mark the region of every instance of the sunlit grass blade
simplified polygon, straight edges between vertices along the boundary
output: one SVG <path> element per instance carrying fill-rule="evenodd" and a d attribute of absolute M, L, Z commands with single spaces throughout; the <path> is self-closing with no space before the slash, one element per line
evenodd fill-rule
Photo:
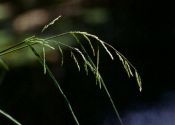
<path fill-rule="evenodd" d="M 60 16 L 59 16 L 56 18 L 48 24 L 44 26 L 41 32 L 43 32 L 56 22 L 58 20 L 62 17 Z"/>
<path fill-rule="evenodd" d="M 43 64 L 44 74 L 46 74 L 46 55 L 44 43 L 43 41 L 42 54 L 43 52 Z"/>
<path fill-rule="evenodd" d="M 74 49 L 81 55 L 81 56 L 84 61 L 85 65 L 89 66 L 89 68 L 93 70 L 93 67 L 89 61 L 81 51 L 77 48 Z"/>
<path fill-rule="evenodd" d="M 23 125 L 15 119 L 7 113 L 0 109 L 0 115 L 3 115 L 4 116 L 11 121 L 16 125 Z"/>
<path fill-rule="evenodd" d="M 71 51 L 71 56 L 73 59 L 76 65 L 77 65 L 78 71 L 80 71 L 80 66 L 76 57 L 75 58 L 75 54 Z"/>
<path fill-rule="evenodd" d="M 133 74 L 130 68 L 130 66 L 126 60 L 125 60 L 121 63 L 123 63 L 123 67 L 124 67 L 126 72 L 127 72 L 129 79 L 132 75 L 133 77 Z"/>
<path fill-rule="evenodd" d="M 128 77 L 133 76 L 133 74 L 127 61 L 124 59 L 122 57 L 119 53 L 116 52 L 117 57 L 118 56 L 120 61 L 121 61 L 124 68 L 128 76 Z"/>
<path fill-rule="evenodd" d="M 125 63 L 125 64 L 127 68 L 130 75 L 131 76 L 133 77 L 134 76 L 130 67 L 130 66 L 126 60 Z"/>
<path fill-rule="evenodd" d="M 53 50 L 55 50 L 55 48 L 48 44 L 44 44 L 44 46 L 49 48 Z"/>
<path fill-rule="evenodd" d="M 120 61 L 122 62 L 123 66 L 124 67 L 126 72 L 127 72 L 128 76 L 128 77 L 133 76 L 134 76 L 132 72 L 129 64 L 128 65 L 128 61 L 123 58 L 121 54 L 120 56 L 120 52 L 119 54 L 117 51 L 115 51 L 117 56 L 118 56 Z"/>
<path fill-rule="evenodd" d="M 137 71 L 135 69 L 135 75 L 139 88 L 140 91 L 142 91 L 142 85 L 141 78 Z"/>
<path fill-rule="evenodd" d="M 101 88 L 101 83 L 99 79 L 99 48 L 98 46 L 97 53 L 97 57 L 96 70 L 96 84 L 99 84 L 100 90 Z"/>
<path fill-rule="evenodd" d="M 142 91 L 142 83 L 141 78 L 139 74 L 133 64 L 121 53 L 112 46 L 110 44 L 106 43 L 104 43 L 104 44 L 114 50 L 116 54 L 119 58 L 123 65 L 128 74 L 132 76 L 135 76 L 136 78 L 137 83 L 139 87 L 139 90 Z M 131 68 L 134 70 L 135 74 L 133 74 Z"/>
<path fill-rule="evenodd" d="M 116 51 L 115 51 L 117 56 L 118 56 L 120 61 L 124 64 L 124 60 L 120 54 Z"/>
<path fill-rule="evenodd" d="M 80 125 L 76 116 L 68 99 L 66 95 L 65 95 L 58 82 L 54 76 L 50 69 L 47 65 L 48 64 L 45 64 L 47 72 L 48 72 L 48 74 L 53 81 L 55 85 L 56 86 L 63 97 L 72 115 L 77 125 Z M 32 51 L 37 58 L 39 62 L 40 62 L 43 67 L 44 63 L 43 65 L 43 59 L 42 58 L 39 54 L 35 49 L 35 48 L 31 46 L 31 45 L 26 42 L 26 43 Z"/>
<path fill-rule="evenodd" d="M 97 40 L 103 47 L 107 53 L 108 53 L 112 60 L 114 59 L 113 55 L 112 54 L 108 49 L 104 43 L 104 41 L 103 41 L 96 36 L 88 33 L 86 32 L 74 31 L 76 32 L 72 32 L 72 34 L 76 34 L 74 33 L 79 34 L 80 34 L 91 37 Z"/>
<path fill-rule="evenodd" d="M 94 56 L 95 56 L 95 51 L 93 46 L 89 38 L 84 34 L 83 35 L 84 37 L 88 42 L 90 46 Z"/>

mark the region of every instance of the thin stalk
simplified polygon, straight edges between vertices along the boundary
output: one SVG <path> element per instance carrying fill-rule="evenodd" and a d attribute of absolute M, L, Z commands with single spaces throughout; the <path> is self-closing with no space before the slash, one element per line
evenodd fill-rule
<path fill-rule="evenodd" d="M 77 125 L 81 125 L 80 124 L 74 112 L 70 103 L 70 102 L 65 94 L 61 88 L 58 82 L 54 76 L 51 71 L 46 64 L 46 68 L 49 75 L 54 82 L 56 87 L 58 88 L 66 103 L 73 117 L 73 118 L 75 121 Z"/>
<path fill-rule="evenodd" d="M 113 100 L 110 93 L 109 92 L 104 81 L 99 72 L 98 73 L 99 77 L 101 81 L 102 86 L 103 86 L 106 93 L 111 103 L 115 113 L 121 125 L 124 125 L 119 113 Z M 91 59 L 89 60 L 90 62 L 93 66 L 95 70 L 97 70 L 95 66 L 95 65 Z M 92 72 L 94 73 L 95 76 L 96 74 L 96 72 Z"/>
<path fill-rule="evenodd" d="M 4 116 L 11 121 L 16 125 L 23 125 L 20 123 L 11 116 L 5 112 L 0 109 L 0 114 Z"/>
<path fill-rule="evenodd" d="M 1 51 L 0 54 L 10 50 L 19 46 L 25 43 L 24 42 L 23 40 L 22 42 L 20 42 L 6 49 Z"/>
<path fill-rule="evenodd" d="M 48 74 L 53 81 L 55 86 L 56 86 L 59 91 L 63 97 L 72 115 L 77 125 L 80 125 L 78 120 L 75 114 L 69 101 L 67 97 L 61 88 L 60 85 L 54 76 L 50 69 L 47 65 L 48 64 L 43 64 L 43 59 L 42 58 L 33 47 L 29 44 L 28 45 L 34 54 L 36 56 L 37 56 L 38 59 L 41 65 L 45 65 L 46 69 L 48 73 Z"/>
<path fill-rule="evenodd" d="M 106 86 L 106 85 L 103 80 L 100 74 L 99 74 L 101 78 L 101 80 L 102 86 L 103 86 L 106 93 L 108 97 L 109 98 L 111 103 L 116 115 L 117 115 L 119 121 L 121 125 L 125 125 L 124 124 L 119 113 L 113 100 Z"/>
<path fill-rule="evenodd" d="M 6 49 L 0 52 L 0 56 L 1 56 L 14 52 L 28 47 L 28 45 L 24 45 L 22 46 L 20 45 L 24 44 L 24 41 L 23 43 L 17 44 Z M 29 45 L 34 45 L 39 43 L 32 43 Z"/>
<path fill-rule="evenodd" d="M 119 113 L 113 100 L 110 93 L 109 92 L 103 79 L 101 76 L 101 75 L 98 71 L 98 75 L 100 76 L 98 76 L 100 79 L 100 81 L 102 85 L 103 86 L 106 93 L 111 103 L 115 113 L 121 125 L 124 125 Z M 90 62 L 93 66 L 95 70 L 96 71 L 97 69 L 95 65 L 91 59 L 90 58 L 89 56 L 89 60 Z M 96 72 L 94 72 L 93 71 L 94 75 L 96 75 Z"/>
<path fill-rule="evenodd" d="M 49 37 L 48 37 L 44 40 L 48 40 L 56 38 L 62 36 L 70 34 L 72 32 L 65 32 L 63 33 Z"/>

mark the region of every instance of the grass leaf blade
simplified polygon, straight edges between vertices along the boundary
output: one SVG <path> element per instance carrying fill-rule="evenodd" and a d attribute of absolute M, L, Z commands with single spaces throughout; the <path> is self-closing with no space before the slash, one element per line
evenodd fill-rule
<path fill-rule="evenodd" d="M 96 70 L 96 84 L 99 84 L 100 90 L 101 88 L 101 81 L 100 83 L 101 80 L 99 78 L 99 48 L 98 46 L 97 53 L 97 57 Z"/>
<path fill-rule="evenodd" d="M 62 17 L 60 16 L 59 16 L 56 18 L 48 24 L 44 26 L 41 32 L 43 32 L 56 22 L 58 20 Z"/>
<path fill-rule="evenodd" d="M 43 43 L 43 49 L 42 47 L 43 55 L 43 65 L 44 73 L 45 75 L 47 70 L 46 69 L 46 57 L 45 53 L 46 55 L 45 51 L 44 42 Z"/>
<path fill-rule="evenodd" d="M 16 125 L 23 125 L 20 123 L 15 119 L 7 113 L 0 109 L 0 114 L 4 116 L 11 121 Z"/>
<path fill-rule="evenodd" d="M 95 56 L 95 51 L 93 46 L 89 38 L 84 34 L 83 35 L 84 37 L 88 42 L 90 46 L 94 56 Z"/>
<path fill-rule="evenodd" d="M 112 54 L 108 49 L 104 43 L 106 43 L 100 39 L 96 36 L 88 33 L 86 32 L 78 32 L 80 31 L 76 32 L 75 33 L 84 35 L 89 36 L 97 40 L 103 47 L 107 53 L 108 53 L 112 60 L 114 59 L 113 55 Z M 73 32 L 72 31 L 72 33 L 73 33 Z"/>
<path fill-rule="evenodd" d="M 135 76 L 139 87 L 140 93 L 142 90 L 142 85 L 141 78 L 137 71 L 135 69 Z"/>

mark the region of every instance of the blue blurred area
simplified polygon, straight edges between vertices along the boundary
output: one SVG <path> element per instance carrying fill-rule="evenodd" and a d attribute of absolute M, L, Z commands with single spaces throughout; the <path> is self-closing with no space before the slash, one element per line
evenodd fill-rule
<path fill-rule="evenodd" d="M 68 0 L 64 1 L 60 0 L 15 0 L 11 1 L 5 0 L 0 3 L 0 51 L 33 35 L 41 37 L 46 37 L 68 31 L 85 31 L 96 35 L 103 40 L 111 44 L 128 58 L 136 67 L 140 73 L 143 81 L 143 90 L 140 94 L 134 78 L 129 80 L 120 62 L 116 60 L 115 62 L 109 61 L 109 58 L 102 52 L 100 65 L 100 69 L 109 89 L 122 117 L 128 121 L 132 123 L 133 117 L 138 117 L 137 114 L 142 113 L 147 117 L 147 113 L 150 109 L 129 112 L 136 107 L 130 107 L 131 104 L 138 106 L 143 104 L 147 105 L 152 104 L 157 105 L 158 99 L 163 96 L 161 95 L 170 91 L 174 91 L 174 76 L 175 72 L 174 53 L 174 8 L 171 2 L 155 3 L 153 1 L 121 0 Z M 63 100 L 50 80 L 43 75 L 42 68 L 36 61 L 32 54 L 28 49 L 1 57 L 10 66 L 10 70 L 3 77 L 3 81 L 0 85 L 0 108 L 4 109 L 18 119 L 25 125 L 32 125 L 39 124 L 44 125 L 53 124 L 70 125 L 74 124 L 71 116 Z M 85 76 L 85 72 L 78 72 L 73 62 L 69 57 L 69 52 L 65 50 L 65 62 L 64 67 L 60 67 L 60 53 L 53 51 L 48 51 L 47 57 L 48 63 L 58 79 L 60 80 L 62 86 L 71 102 L 80 121 L 84 125 L 105 125 L 118 124 L 118 120 L 115 117 L 111 106 L 105 94 L 103 89 L 101 90 L 96 86 L 93 78 Z M 60 15 L 63 17 L 50 27 L 43 33 L 41 33 L 42 28 L 52 20 Z M 11 124 L 7 121 L 0 117 L 0 125 L 2 120 L 2 124 Z M 66 37 L 62 41 L 69 42 L 72 40 Z M 157 111 L 161 108 L 155 109 Z M 132 117 L 129 116 L 131 112 Z"/>

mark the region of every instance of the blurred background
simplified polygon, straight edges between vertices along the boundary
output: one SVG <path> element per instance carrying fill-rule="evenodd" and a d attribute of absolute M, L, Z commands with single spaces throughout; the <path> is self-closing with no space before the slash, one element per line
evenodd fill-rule
<path fill-rule="evenodd" d="M 108 88 L 126 125 L 157 125 L 173 125 L 175 114 L 173 114 L 174 108 L 174 91 L 175 87 L 174 82 L 175 67 L 174 58 L 174 40 L 175 26 L 174 9 L 171 2 L 163 2 L 155 3 L 151 1 L 121 0 L 48 0 L 0 0 L 0 51 L 23 40 L 28 37 L 35 35 L 42 37 L 46 37 L 69 31 L 85 31 L 96 35 L 103 40 L 111 44 L 128 58 L 138 70 L 141 76 L 143 84 L 143 91 L 140 93 L 135 79 L 129 79 L 122 66 L 120 61 L 110 61 L 109 57 L 102 53 L 100 67 Z M 49 78 L 43 74 L 43 70 L 28 48 L 20 51 L 0 57 L 9 65 L 9 71 L 5 71 L 0 67 L 0 108 L 4 110 L 13 116 L 24 125 L 71 125 L 75 124 L 69 111 L 63 99 Z M 64 67 L 60 67 L 60 54 L 56 51 L 49 51 L 47 54 L 48 63 L 55 75 L 64 91 L 68 97 L 79 120 L 82 125 L 119 125 L 118 120 L 115 116 L 114 112 L 103 89 L 101 90 L 95 84 L 95 79 L 91 76 L 86 76 L 84 71 L 78 72 L 75 65 L 69 56 L 69 52 L 65 49 Z M 62 16 L 54 25 L 50 27 L 43 33 L 41 33 L 42 28 L 52 20 L 61 15 Z M 13 124 L 0 115 L 0 124 L 7 125 Z M 71 42 L 69 38 L 64 38 L 63 41 L 67 42 Z"/>

